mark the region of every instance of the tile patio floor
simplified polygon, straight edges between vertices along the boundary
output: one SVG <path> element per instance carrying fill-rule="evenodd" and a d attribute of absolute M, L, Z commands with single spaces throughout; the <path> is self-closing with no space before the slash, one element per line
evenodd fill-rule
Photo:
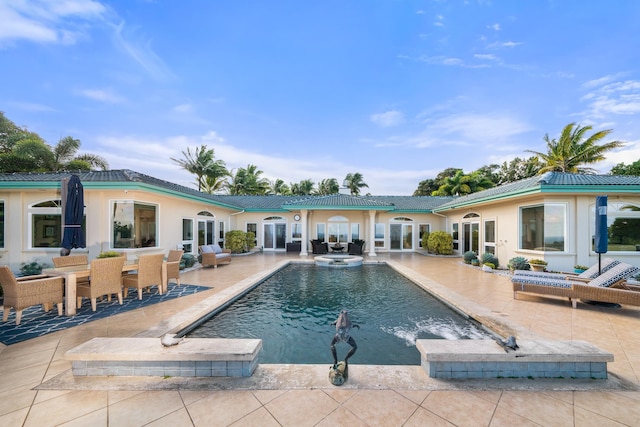
<path fill-rule="evenodd" d="M 84 390 L 52 389 L 35 389 L 70 370 L 70 363 L 63 359 L 65 351 L 95 336 L 135 336 L 159 325 L 163 320 L 224 289 L 285 259 L 299 257 L 285 254 L 259 254 L 235 258 L 231 264 L 212 269 L 190 271 L 182 275 L 181 282 L 215 287 L 209 291 L 101 320 L 0 349 L 0 426 L 335 426 L 640 426 L 640 334 L 640 309 L 629 307 L 614 309 L 590 306 L 582 303 L 574 311 L 567 300 L 526 296 L 513 299 L 509 277 L 490 274 L 460 264 L 460 259 L 431 257 L 418 254 L 382 254 L 377 259 L 389 259 L 433 281 L 443 292 L 468 304 L 476 305 L 495 317 L 516 324 L 520 335 L 540 336 L 546 339 L 586 340 L 615 355 L 615 362 L 609 364 L 609 375 L 628 385 L 626 389 L 592 386 L 587 390 L 560 389 L 533 384 L 522 390 L 491 388 L 459 389 L 386 386 L 382 377 L 377 385 L 357 380 L 367 376 L 369 367 L 352 365 L 350 379 L 357 387 L 312 386 L 299 388 L 222 390 L 133 390 L 111 389 L 97 385 Z M 422 372 L 416 372 L 413 379 L 420 381 Z"/>

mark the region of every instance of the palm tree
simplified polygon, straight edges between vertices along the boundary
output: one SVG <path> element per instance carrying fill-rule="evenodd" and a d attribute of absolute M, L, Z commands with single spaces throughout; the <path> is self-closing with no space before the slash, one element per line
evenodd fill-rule
<path fill-rule="evenodd" d="M 339 193 L 339 184 L 336 178 L 331 178 L 329 179 L 323 179 L 318 185 L 318 189 L 316 194 L 321 195 L 328 195 L 335 194 Z"/>
<path fill-rule="evenodd" d="M 472 192 L 473 178 L 471 175 L 467 175 L 461 170 L 457 170 L 454 176 L 445 178 L 443 183 L 438 190 L 432 193 L 433 196 L 440 196 L 463 195 L 469 194 Z"/>
<path fill-rule="evenodd" d="M 582 127 L 578 126 L 574 123 L 569 123 L 563 130 L 559 140 L 552 139 L 546 134 L 544 139 L 547 144 L 547 153 L 543 153 L 531 150 L 526 150 L 540 158 L 544 166 L 540 169 L 539 174 L 551 171 L 567 172 L 572 173 L 595 173 L 595 169 L 582 167 L 582 165 L 588 164 L 592 164 L 605 159 L 604 153 L 624 145 L 622 141 L 613 141 L 600 145 L 596 144 L 601 140 L 611 133 L 613 130 L 604 130 L 596 132 L 585 139 L 585 134 L 592 130 L 592 126 L 586 126 Z"/>
<path fill-rule="evenodd" d="M 262 175 L 263 171 L 257 169 L 257 166 L 249 164 L 246 168 L 239 168 L 232 176 L 232 180 L 229 186 L 229 193 L 233 195 L 264 195 L 268 193 L 270 187 L 270 183 L 268 179 L 259 177 Z"/>
<path fill-rule="evenodd" d="M 70 170 L 80 169 L 78 170 L 90 170 L 94 168 L 105 170 L 109 168 L 108 163 L 105 159 L 97 155 L 89 154 L 75 155 L 79 149 L 81 144 L 80 140 L 68 136 L 59 140 L 58 144 L 53 149 L 54 160 L 51 169 L 55 172 L 65 169 Z"/>
<path fill-rule="evenodd" d="M 357 172 L 355 173 L 348 173 L 344 180 L 343 185 L 349 189 L 351 194 L 355 196 L 359 195 L 361 188 L 366 187 L 368 188 L 368 186 L 363 180 L 363 175 Z"/>
<path fill-rule="evenodd" d="M 284 180 L 278 178 L 271 183 L 271 186 L 269 191 L 271 194 L 280 195 L 290 195 L 291 191 L 289 187 L 284 181 Z"/>
<path fill-rule="evenodd" d="M 293 195 L 310 195 L 314 193 L 314 189 L 315 183 L 310 179 L 301 180 L 299 183 L 292 183 L 291 190 Z"/>
<path fill-rule="evenodd" d="M 221 160 L 216 161 L 215 159 L 214 149 L 208 149 L 206 145 L 202 144 L 200 148 L 196 147 L 193 155 L 189 147 L 188 147 L 186 151 L 181 151 L 185 159 L 180 159 L 170 158 L 173 161 L 189 172 L 196 175 L 198 187 L 200 192 L 205 184 L 204 177 L 210 175 L 215 178 L 219 178 L 220 172 L 223 168 L 226 171 L 225 163 Z M 228 175 L 228 171 L 227 171 L 224 176 Z"/>

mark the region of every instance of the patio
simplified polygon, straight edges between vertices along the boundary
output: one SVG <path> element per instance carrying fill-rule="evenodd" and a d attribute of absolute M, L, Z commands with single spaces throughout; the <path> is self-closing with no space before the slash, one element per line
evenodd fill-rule
<path fill-rule="evenodd" d="M 90 425 L 193 425 L 197 426 L 226 425 L 344 425 L 355 426 L 378 425 L 462 425 L 479 426 L 520 425 L 565 425 L 570 426 L 637 425 L 640 414 L 640 308 L 624 307 L 620 309 L 602 308 L 579 303 L 575 311 L 567 300 L 525 295 L 514 301 L 511 283 L 507 276 L 486 273 L 460 264 L 460 259 L 430 257 L 417 254 L 381 254 L 377 259 L 389 259 L 430 279 L 443 292 L 458 298 L 466 305 L 477 305 L 479 309 L 517 325 L 521 331 L 548 339 L 587 341 L 615 355 L 615 361 L 609 364 L 609 373 L 633 391 L 607 387 L 598 390 L 598 381 L 588 389 L 572 390 L 542 387 L 535 380 L 524 380 L 521 388 L 469 387 L 462 385 L 421 388 L 424 377 L 419 368 L 400 370 L 352 365 L 349 381 L 359 386 L 350 388 L 312 382 L 293 385 L 294 381 L 279 388 L 262 387 L 225 390 L 150 389 L 150 383 L 130 381 L 126 389 L 98 383 L 83 390 L 33 390 L 38 386 L 69 370 L 71 363 L 63 358 L 66 351 L 94 337 L 132 337 L 157 327 L 162 321 L 286 258 L 298 259 L 297 254 L 262 254 L 234 258 L 232 263 L 217 269 L 196 270 L 182 274 L 181 282 L 215 287 L 210 290 L 86 324 L 6 347 L 0 353 L 0 423 L 7 426 Z M 324 376 L 327 366 L 291 369 L 303 375 L 315 370 Z M 400 382 L 401 374 L 412 377 Z"/>

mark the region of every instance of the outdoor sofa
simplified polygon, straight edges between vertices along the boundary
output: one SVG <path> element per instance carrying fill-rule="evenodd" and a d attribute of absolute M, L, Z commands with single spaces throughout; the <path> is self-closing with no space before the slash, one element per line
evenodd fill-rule
<path fill-rule="evenodd" d="M 212 266 L 216 269 L 219 264 L 226 264 L 231 262 L 231 251 L 228 249 L 223 249 L 217 244 L 212 244 L 210 245 L 205 245 L 199 246 L 199 250 L 201 257 L 201 263 L 203 267 L 208 267 Z"/>
<path fill-rule="evenodd" d="M 626 292 L 619 292 L 626 279 L 640 272 L 638 268 L 626 263 L 618 263 L 593 279 L 585 282 L 575 278 L 555 277 L 527 274 L 520 270 L 516 270 L 511 278 L 514 292 L 514 299 L 517 299 L 518 292 L 532 293 L 542 295 L 565 297 L 572 301 L 572 308 L 577 308 L 577 300 L 581 299 L 632 305 L 640 305 L 640 292 L 631 288 L 621 289 Z M 629 294 L 628 292 L 636 293 L 638 294 Z"/>

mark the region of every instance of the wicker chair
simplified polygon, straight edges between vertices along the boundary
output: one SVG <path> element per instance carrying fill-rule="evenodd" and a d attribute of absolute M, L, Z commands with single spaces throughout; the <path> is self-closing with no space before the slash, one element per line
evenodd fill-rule
<path fill-rule="evenodd" d="M 3 313 L 3 322 L 7 322 L 11 307 L 16 311 L 16 325 L 20 324 L 22 312 L 25 308 L 35 305 L 42 304 L 44 311 L 49 311 L 53 304 L 57 304 L 58 313 L 61 317 L 63 313 L 62 309 L 64 282 L 63 278 L 57 277 L 29 276 L 20 278 L 16 278 L 12 271 L 6 266 L 0 266 L 0 284 L 4 292 Z"/>
<path fill-rule="evenodd" d="M 153 286 L 158 286 L 158 293 L 163 294 L 162 271 L 162 264 L 164 260 L 164 254 L 157 254 L 155 255 L 143 255 L 139 257 L 138 264 L 138 269 L 137 273 L 127 275 L 123 276 L 124 296 L 127 297 L 129 288 L 134 288 L 138 290 L 138 299 L 142 300 L 142 293 L 143 289 Z"/>
<path fill-rule="evenodd" d="M 108 295 L 109 301 L 112 294 L 116 294 L 120 305 L 122 305 L 123 298 L 122 293 L 122 269 L 125 261 L 125 257 L 113 257 L 109 258 L 95 259 L 91 263 L 90 281 L 86 284 L 77 284 L 77 308 L 81 306 L 83 297 L 90 298 L 91 301 L 92 311 L 96 311 L 97 301 L 97 297 Z"/>
<path fill-rule="evenodd" d="M 322 241 L 318 239 L 316 239 L 310 241 L 312 246 L 312 253 L 315 254 L 327 254 L 329 250 L 328 249 L 328 243 Z"/>
<path fill-rule="evenodd" d="M 199 246 L 199 250 L 201 257 L 201 263 L 202 267 L 212 266 L 216 269 L 219 264 L 231 263 L 231 251 L 228 249 L 222 249 L 219 245 L 215 244 L 213 245 L 205 245 Z"/>
<path fill-rule="evenodd" d="M 352 242 L 348 242 L 348 253 L 351 255 L 363 255 L 364 248 L 365 244 L 365 242 L 366 241 L 357 239 Z"/>
<path fill-rule="evenodd" d="M 52 258 L 53 263 L 56 268 L 62 267 L 79 266 L 85 266 L 89 264 L 87 255 L 70 255 L 68 256 L 64 256 L 56 257 Z M 78 278 L 77 280 L 77 284 L 88 285 L 89 281 L 89 278 Z"/>
<path fill-rule="evenodd" d="M 166 263 L 167 275 L 167 281 L 171 279 L 175 279 L 177 286 L 180 286 L 180 264 L 184 251 L 182 250 L 170 250 L 167 259 Z"/>

